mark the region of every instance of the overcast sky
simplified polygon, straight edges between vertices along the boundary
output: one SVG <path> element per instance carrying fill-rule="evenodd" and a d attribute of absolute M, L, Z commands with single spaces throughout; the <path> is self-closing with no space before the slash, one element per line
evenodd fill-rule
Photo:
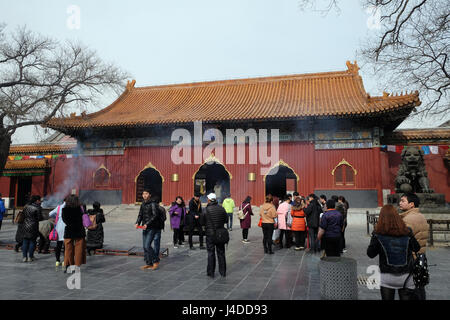
<path fill-rule="evenodd" d="M 124 1 L 112 0 L 106 1 L 26 0 L 0 1 L 0 21 L 7 24 L 7 31 L 14 30 L 17 26 L 26 24 L 29 29 L 57 39 L 76 39 L 96 50 L 100 57 L 107 61 L 112 61 L 129 72 L 136 81 L 136 86 L 140 86 L 253 77 L 331 71 L 346 70 L 345 61 L 356 59 L 356 51 L 366 36 L 373 31 L 367 24 L 370 15 L 362 8 L 359 0 L 348 0 L 341 2 L 341 13 L 330 12 L 325 18 L 314 12 L 302 12 L 298 6 L 299 0 L 137 0 Z M 383 85 L 370 78 L 362 66 L 361 73 L 366 91 L 373 96 L 382 94 Z M 30 143 L 36 140 L 32 128 L 19 130 L 13 137 L 13 143 Z M 74 11 L 68 14 L 68 9 L 74 5 L 80 10 L 80 29 L 74 28 Z M 94 111 L 104 108 L 115 100 L 116 96 L 106 96 Z M 401 127 L 416 127 L 418 122 L 406 121 Z M 435 126 L 441 123 L 424 121 L 421 126 Z"/>

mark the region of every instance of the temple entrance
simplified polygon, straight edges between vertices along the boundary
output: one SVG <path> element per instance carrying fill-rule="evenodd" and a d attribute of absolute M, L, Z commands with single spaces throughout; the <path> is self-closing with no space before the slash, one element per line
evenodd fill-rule
<path fill-rule="evenodd" d="M 226 170 L 224 166 L 216 162 L 210 162 L 202 165 L 194 176 L 194 192 L 198 192 L 202 194 L 201 198 L 201 202 L 207 202 L 207 195 L 210 193 L 215 193 L 217 197 L 218 202 L 221 203 L 226 197 L 230 191 L 230 175 Z"/>
<path fill-rule="evenodd" d="M 265 195 L 270 194 L 274 196 L 281 198 L 288 193 L 292 193 L 297 191 L 297 184 L 298 180 L 297 176 L 294 171 L 290 168 L 284 165 L 279 165 L 274 168 L 273 167 L 265 177 Z"/>
<path fill-rule="evenodd" d="M 162 201 L 162 190 L 163 178 L 157 170 L 153 168 L 147 168 L 140 172 L 140 173 L 136 179 L 136 202 L 141 203 L 139 202 L 143 202 L 142 193 L 144 189 L 149 189 L 152 197 L 158 197 L 157 201 L 160 202 Z"/>
<path fill-rule="evenodd" d="M 30 176 L 26 177 L 15 177 L 15 178 L 17 185 L 16 204 L 15 202 L 16 207 L 23 207 L 27 204 L 31 197 L 32 183 L 32 178 L 33 177 Z"/>

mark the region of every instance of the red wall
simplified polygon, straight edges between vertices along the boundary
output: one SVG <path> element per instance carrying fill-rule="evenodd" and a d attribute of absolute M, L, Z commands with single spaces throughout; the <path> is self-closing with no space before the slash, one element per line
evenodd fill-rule
<path fill-rule="evenodd" d="M 110 189 L 122 189 L 122 203 L 135 203 L 135 178 L 144 167 L 150 162 L 158 169 L 164 178 L 163 189 L 163 202 L 167 204 L 174 200 L 177 195 L 181 195 L 186 199 L 190 199 L 193 193 L 193 176 L 202 164 L 188 164 L 176 165 L 171 160 L 172 147 L 132 147 L 126 149 L 123 156 L 104 156 L 88 157 L 84 159 L 84 166 L 80 182 L 80 189 L 94 189 L 93 182 L 93 173 L 102 163 L 111 173 Z M 377 185 L 374 176 L 373 160 L 377 153 L 373 149 L 345 150 L 325 150 L 315 151 L 312 143 L 289 142 L 280 144 L 280 159 L 287 163 L 299 175 L 298 190 L 300 194 L 306 195 L 317 189 L 339 189 L 334 187 L 334 180 L 331 173 L 335 166 L 344 158 L 359 172 L 355 177 L 357 185 L 352 189 L 375 189 Z M 254 204 L 264 203 L 264 177 L 260 173 L 259 157 L 258 164 L 225 164 L 226 169 L 231 173 L 232 177 L 230 186 L 232 196 L 238 203 L 248 195 L 252 196 Z M 247 181 L 248 172 L 256 172 L 256 181 L 252 182 Z M 174 172 L 179 175 L 179 182 L 171 182 L 171 176 Z M 248 144 L 245 148 L 247 163 L 248 161 Z"/>
<path fill-rule="evenodd" d="M 185 164 L 177 165 L 172 162 L 171 157 L 172 147 L 131 147 L 125 149 L 124 155 L 100 156 L 52 160 L 52 169 L 49 175 L 45 177 L 41 176 L 33 177 L 33 193 L 49 195 L 62 190 L 69 193 L 72 188 L 87 190 L 95 189 L 93 183 L 93 174 L 102 164 L 110 171 L 111 175 L 109 187 L 100 189 L 115 190 L 122 190 L 122 203 L 135 203 L 136 187 L 135 178 L 144 167 L 150 162 L 158 169 L 164 178 L 163 189 L 163 203 L 168 204 L 174 200 L 177 195 L 181 195 L 187 200 L 191 198 L 193 193 L 193 176 L 202 164 Z M 392 152 L 380 152 L 379 148 L 363 149 L 315 150 L 313 143 L 297 142 L 284 142 L 279 145 L 280 151 L 279 158 L 288 164 L 296 173 L 299 177 L 297 189 L 300 194 L 306 195 L 318 189 L 327 190 L 358 189 L 356 190 L 373 189 L 378 190 L 378 203 L 382 206 L 382 194 L 381 189 L 389 189 L 394 190 L 394 180 L 401 160 L 399 154 Z M 260 173 L 259 157 L 258 164 L 225 164 L 226 169 L 231 173 L 232 177 L 230 186 L 233 199 L 237 202 L 241 201 L 248 195 L 252 196 L 254 205 L 263 203 L 265 187 L 263 177 Z M 448 202 L 450 198 L 450 183 L 449 174 L 443 163 L 443 154 L 437 155 L 425 155 L 425 161 L 432 187 L 437 192 L 445 194 Z M 334 187 L 334 178 L 331 172 L 343 158 L 357 170 L 354 187 Z M 9 193 L 9 177 L 0 177 L 0 192 L 6 197 Z M 247 181 L 248 172 L 256 172 L 256 181 Z M 179 182 L 172 182 L 170 176 L 176 172 L 179 176 Z M 248 163 L 249 146 L 245 145 L 246 162 Z M 237 158 L 235 145 L 235 163 Z M 46 191 L 43 185 L 47 185 Z"/>

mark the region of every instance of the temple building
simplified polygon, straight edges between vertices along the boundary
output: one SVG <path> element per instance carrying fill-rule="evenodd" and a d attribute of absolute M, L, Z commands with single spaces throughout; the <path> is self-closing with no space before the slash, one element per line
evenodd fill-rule
<path fill-rule="evenodd" d="M 229 193 L 238 204 L 249 194 L 254 205 L 261 205 L 267 193 L 280 196 L 297 190 L 303 196 L 311 193 L 346 196 L 352 208 L 369 208 L 383 205 L 388 194 L 392 193 L 403 145 L 418 145 L 427 147 L 424 157 L 432 189 L 446 195 L 446 201 L 450 202 L 449 156 L 450 128 L 400 130 L 396 129 L 420 103 L 418 91 L 402 94 L 391 94 L 384 92 L 382 96 L 371 96 L 366 92 L 356 63 L 347 62 L 347 69 L 342 71 L 143 87 L 135 87 L 135 81 L 129 82 L 124 91 L 112 104 L 95 113 L 51 119 L 46 126 L 59 131 L 52 140 L 33 145 L 11 147 L 9 159 L 0 181 L 0 191 L 4 197 L 14 198 L 15 205 L 21 206 L 27 193 L 59 198 L 70 192 L 76 192 L 87 203 L 97 200 L 104 204 L 129 204 L 141 202 L 142 189 L 147 188 L 165 204 L 170 204 L 179 195 L 188 200 L 196 190 L 202 193 L 216 192 L 221 200 Z"/>

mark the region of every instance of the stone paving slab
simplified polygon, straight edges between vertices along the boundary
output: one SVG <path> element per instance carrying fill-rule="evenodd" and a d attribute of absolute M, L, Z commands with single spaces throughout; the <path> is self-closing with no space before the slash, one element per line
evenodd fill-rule
<path fill-rule="evenodd" d="M 234 300 L 238 299 L 255 300 L 311 300 L 320 299 L 320 279 L 318 265 L 321 255 L 294 251 L 293 248 L 276 250 L 274 255 L 264 255 L 262 245 L 262 231 L 256 225 L 257 219 L 253 218 L 253 224 L 249 234 L 250 244 L 241 243 L 242 234 L 236 222 L 230 236 L 231 240 L 226 252 L 227 264 L 227 278 L 220 278 L 216 263 L 216 278 L 212 279 L 206 276 L 207 251 L 198 249 L 198 237 L 194 237 L 194 243 L 198 250 L 188 250 L 188 245 L 175 249 L 171 246 L 172 232 L 168 226 L 162 234 L 161 247 L 169 247 L 169 256 L 162 258 L 160 268 L 156 271 L 142 271 L 138 268 L 143 264 L 143 257 L 98 255 L 87 257 L 87 264 L 81 267 L 81 290 L 68 290 L 66 283 L 70 275 L 64 274 L 61 267 L 56 268 L 53 255 L 36 254 L 37 260 L 32 263 L 21 263 L 22 255 L 11 250 L 0 249 L 0 288 L 0 300 L 9 299 L 84 300 L 132 299 L 141 300 L 180 300 L 217 299 Z M 426 291 L 429 299 L 450 299 L 450 290 L 447 285 L 450 274 L 450 248 L 431 248 L 427 253 L 430 266 L 431 281 Z M 368 276 L 367 267 L 378 263 L 378 259 L 369 259 L 365 253 L 370 239 L 366 234 L 365 224 L 355 224 L 348 227 L 346 234 L 348 250 L 344 256 L 355 258 L 358 263 L 358 274 Z M 141 231 L 137 231 L 131 223 L 104 223 L 106 248 L 125 250 L 135 247 L 141 250 L 142 242 Z M 0 233 L 0 244 L 11 243 L 14 238 L 16 226 L 5 220 Z M 379 290 L 370 290 L 363 286 L 359 286 L 359 299 L 372 300 L 380 300 Z"/>

